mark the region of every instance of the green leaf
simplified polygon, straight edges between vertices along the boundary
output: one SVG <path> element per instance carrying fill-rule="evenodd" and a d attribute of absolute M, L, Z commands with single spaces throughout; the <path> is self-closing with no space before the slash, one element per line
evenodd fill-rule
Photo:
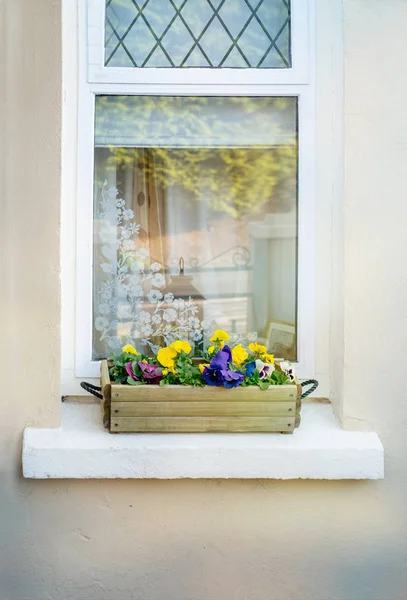
<path fill-rule="evenodd" d="M 143 385 L 143 382 L 139 381 L 137 381 L 133 380 L 129 375 L 127 378 L 127 383 L 130 385 L 136 386 L 139 385 Z"/>

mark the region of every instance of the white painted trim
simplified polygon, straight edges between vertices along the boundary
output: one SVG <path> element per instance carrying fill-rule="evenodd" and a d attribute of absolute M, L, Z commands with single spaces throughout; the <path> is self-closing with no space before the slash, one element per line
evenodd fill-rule
<path fill-rule="evenodd" d="M 303 405 L 301 426 L 291 435 L 271 434 L 110 434 L 103 429 L 99 406 L 95 404 L 65 403 L 62 407 L 62 426 L 57 429 L 41 429 L 27 428 L 24 433 L 23 452 L 23 473 L 25 478 L 42 479 L 54 478 L 63 479 L 115 478 L 152 479 L 208 478 L 323 479 L 337 480 L 346 479 L 382 479 L 384 475 L 384 450 L 376 433 L 368 432 L 344 431 L 336 420 L 329 404 L 312 403 Z"/>
<path fill-rule="evenodd" d="M 216 85 L 222 84 L 226 79 L 231 85 L 280 84 L 305 84 L 309 82 L 310 72 L 310 37 L 311 19 L 315 0 L 291 0 L 291 35 L 292 67 L 285 69 L 247 69 L 205 68 L 128 68 L 104 67 L 104 42 L 105 0 L 88 0 L 87 21 L 88 65 L 88 83 L 119 83 L 157 85 L 165 83 L 171 83 L 177 85 L 191 84 Z"/>

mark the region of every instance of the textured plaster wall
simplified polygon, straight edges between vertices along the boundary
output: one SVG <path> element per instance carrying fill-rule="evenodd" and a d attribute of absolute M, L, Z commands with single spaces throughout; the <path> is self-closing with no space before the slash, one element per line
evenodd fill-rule
<path fill-rule="evenodd" d="M 405 570 L 407 556 L 405 499 L 407 492 L 405 427 L 407 402 L 403 371 L 407 356 L 406 338 L 407 294 L 405 259 L 407 133 L 404 101 L 407 91 L 407 3 L 403 0 L 346 0 L 344 4 L 345 60 L 345 188 L 344 215 L 345 243 L 344 280 L 345 366 L 334 364 L 344 385 L 344 414 L 369 421 L 383 438 L 387 455 L 387 474 L 384 482 L 95 481 L 91 482 L 22 481 L 19 464 L 22 428 L 28 423 L 57 424 L 59 384 L 59 213 L 61 102 L 60 2 L 52 0 L 0 0 L 2 92 L 0 96 L 2 193 L 0 226 L 2 335 L 0 342 L 2 382 L 0 476 L 0 600 L 405 600 L 407 585 Z M 380 360 L 388 364 L 392 374 L 382 381 L 373 373 Z"/>

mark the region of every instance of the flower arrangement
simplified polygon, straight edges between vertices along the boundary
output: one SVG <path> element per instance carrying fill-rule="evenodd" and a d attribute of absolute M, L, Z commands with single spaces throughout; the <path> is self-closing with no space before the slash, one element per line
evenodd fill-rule
<path fill-rule="evenodd" d="M 208 386 L 223 386 L 227 388 L 256 385 L 265 391 L 271 385 L 285 385 L 295 381 L 295 374 L 292 366 L 287 360 L 275 365 L 274 356 L 268 353 L 265 346 L 254 342 L 250 343 L 247 348 L 240 343 L 231 348 L 227 345 L 230 335 L 222 330 L 216 330 L 210 339 L 211 345 L 201 353 L 202 360 L 198 365 L 191 357 L 192 346 L 185 340 L 176 340 L 166 347 L 160 348 L 153 358 L 140 353 L 130 344 L 123 346 L 121 354 L 111 354 L 113 365 L 110 369 L 110 376 L 115 382 L 132 385 L 186 385 L 198 387 Z"/>

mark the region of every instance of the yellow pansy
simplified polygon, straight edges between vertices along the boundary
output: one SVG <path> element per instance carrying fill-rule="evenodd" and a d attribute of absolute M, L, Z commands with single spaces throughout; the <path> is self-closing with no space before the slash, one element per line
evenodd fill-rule
<path fill-rule="evenodd" d="M 263 361 L 269 364 L 274 364 L 274 355 L 272 354 L 265 353 L 262 357 Z"/>
<path fill-rule="evenodd" d="M 169 373 L 169 369 L 167 368 L 166 368 L 162 370 L 162 375 L 164 376 L 168 374 Z"/>
<path fill-rule="evenodd" d="M 157 359 L 159 363 L 163 366 L 168 368 L 172 368 L 174 365 L 174 359 L 175 359 L 177 355 L 177 351 L 173 348 L 167 347 L 160 349 L 157 354 Z"/>
<path fill-rule="evenodd" d="M 241 345 L 243 344 L 238 344 L 231 350 L 232 354 L 232 360 L 236 365 L 240 366 L 248 357 L 248 353 L 246 349 Z"/>
<path fill-rule="evenodd" d="M 211 342 L 215 343 L 218 342 L 227 341 L 230 339 L 230 335 L 226 332 L 220 329 L 215 331 L 213 335 L 209 338 Z"/>
<path fill-rule="evenodd" d="M 249 350 L 253 353 L 257 355 L 262 356 L 267 353 L 267 349 L 266 346 L 254 342 L 249 344 Z"/>
<path fill-rule="evenodd" d="M 132 345 L 128 344 L 122 347 L 122 351 L 123 353 L 132 354 L 136 356 L 139 356 L 139 354 L 135 348 Z"/>
<path fill-rule="evenodd" d="M 183 351 L 187 354 L 191 353 L 192 348 L 189 342 L 181 340 L 178 340 L 170 344 L 170 348 L 171 348 L 175 349 L 178 354 L 182 351 Z"/>
<path fill-rule="evenodd" d="M 204 369 L 209 366 L 210 366 L 209 363 L 202 363 L 198 365 L 199 367 L 200 372 L 203 373 Z"/>

